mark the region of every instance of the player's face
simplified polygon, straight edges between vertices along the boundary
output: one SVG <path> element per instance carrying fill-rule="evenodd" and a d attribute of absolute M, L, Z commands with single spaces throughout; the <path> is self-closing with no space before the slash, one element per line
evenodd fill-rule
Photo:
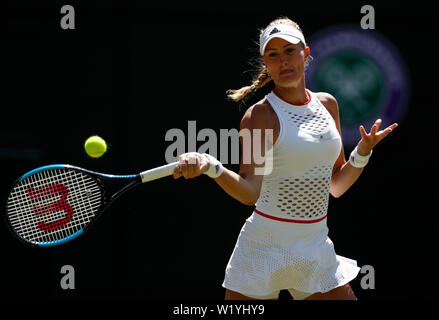
<path fill-rule="evenodd" d="M 266 47 L 263 58 L 265 64 L 273 80 L 277 86 L 288 87 L 297 87 L 304 76 L 305 66 L 305 62 L 308 58 L 309 54 L 309 47 L 304 47 L 303 43 L 293 44 L 291 43 L 279 38 L 274 38 L 269 41 Z"/>

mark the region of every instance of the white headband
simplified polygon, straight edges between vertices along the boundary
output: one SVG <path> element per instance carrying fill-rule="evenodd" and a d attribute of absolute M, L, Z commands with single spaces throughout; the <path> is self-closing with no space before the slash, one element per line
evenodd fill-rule
<path fill-rule="evenodd" d="M 260 37 L 260 52 L 261 56 L 264 54 L 266 45 L 271 39 L 276 38 L 281 38 L 291 43 L 296 44 L 302 42 L 306 47 L 306 43 L 303 35 L 297 28 L 290 24 L 286 23 L 278 23 L 269 27 L 264 31 Z"/>

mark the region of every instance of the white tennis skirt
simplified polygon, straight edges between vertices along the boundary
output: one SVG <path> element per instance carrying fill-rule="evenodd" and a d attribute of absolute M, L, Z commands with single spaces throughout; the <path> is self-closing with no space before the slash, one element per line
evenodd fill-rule
<path fill-rule="evenodd" d="M 284 289 L 294 289 L 305 293 L 327 292 L 349 282 L 357 276 L 360 270 L 356 261 L 336 255 L 333 243 L 328 237 L 327 219 L 315 223 L 307 224 L 284 222 L 267 218 L 253 212 L 242 228 L 236 244 L 226 269 L 223 287 L 240 293 L 244 295 L 263 296 Z"/>

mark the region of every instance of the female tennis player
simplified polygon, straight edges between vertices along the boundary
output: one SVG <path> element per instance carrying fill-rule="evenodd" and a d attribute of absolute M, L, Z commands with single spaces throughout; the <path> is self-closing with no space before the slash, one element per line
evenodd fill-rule
<path fill-rule="evenodd" d="M 382 121 L 378 118 L 368 134 L 363 126 L 359 127 L 361 139 L 346 162 L 342 144 L 338 106 L 335 98 L 327 93 L 316 93 L 306 89 L 304 72 L 310 57 L 310 50 L 298 25 L 288 18 L 280 18 L 271 22 L 260 34 L 260 52 L 263 62 L 260 72 L 251 85 L 237 90 L 229 90 L 229 97 L 236 101 L 243 99 L 247 94 L 273 81 L 274 89 L 261 100 L 246 111 L 241 121 L 241 129 L 253 130 L 260 129 L 262 133 L 261 146 L 264 162 L 258 165 L 255 160 L 245 162 L 241 159 L 239 174 L 224 168 L 218 160 L 208 154 L 186 153 L 179 157 L 180 165 L 175 168 L 173 177 L 194 178 L 204 173 L 215 179 L 219 186 L 232 197 L 247 205 L 255 206 L 254 211 L 242 228 L 226 269 L 223 285 L 226 289 L 225 298 L 230 300 L 251 299 L 277 299 L 281 290 L 288 290 L 295 300 L 309 299 L 328 300 L 357 300 L 349 284 L 357 275 L 360 269 L 355 261 L 335 254 L 333 242 L 328 238 L 327 215 L 329 195 L 339 197 L 346 192 L 359 177 L 371 156 L 373 147 L 397 127 L 396 122 L 383 130 L 379 130 Z M 273 145 L 266 148 L 264 132 L 273 132 Z M 269 174 L 255 174 L 257 168 L 266 168 L 269 163 L 271 169 Z M 271 150 L 269 158 L 267 150 Z"/>

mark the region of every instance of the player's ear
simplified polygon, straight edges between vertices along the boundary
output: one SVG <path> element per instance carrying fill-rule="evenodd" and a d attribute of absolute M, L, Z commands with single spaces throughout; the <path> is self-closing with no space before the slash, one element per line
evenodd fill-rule
<path fill-rule="evenodd" d="M 307 45 L 304 49 L 305 55 L 305 61 L 307 61 L 310 56 L 310 49 Z"/>

